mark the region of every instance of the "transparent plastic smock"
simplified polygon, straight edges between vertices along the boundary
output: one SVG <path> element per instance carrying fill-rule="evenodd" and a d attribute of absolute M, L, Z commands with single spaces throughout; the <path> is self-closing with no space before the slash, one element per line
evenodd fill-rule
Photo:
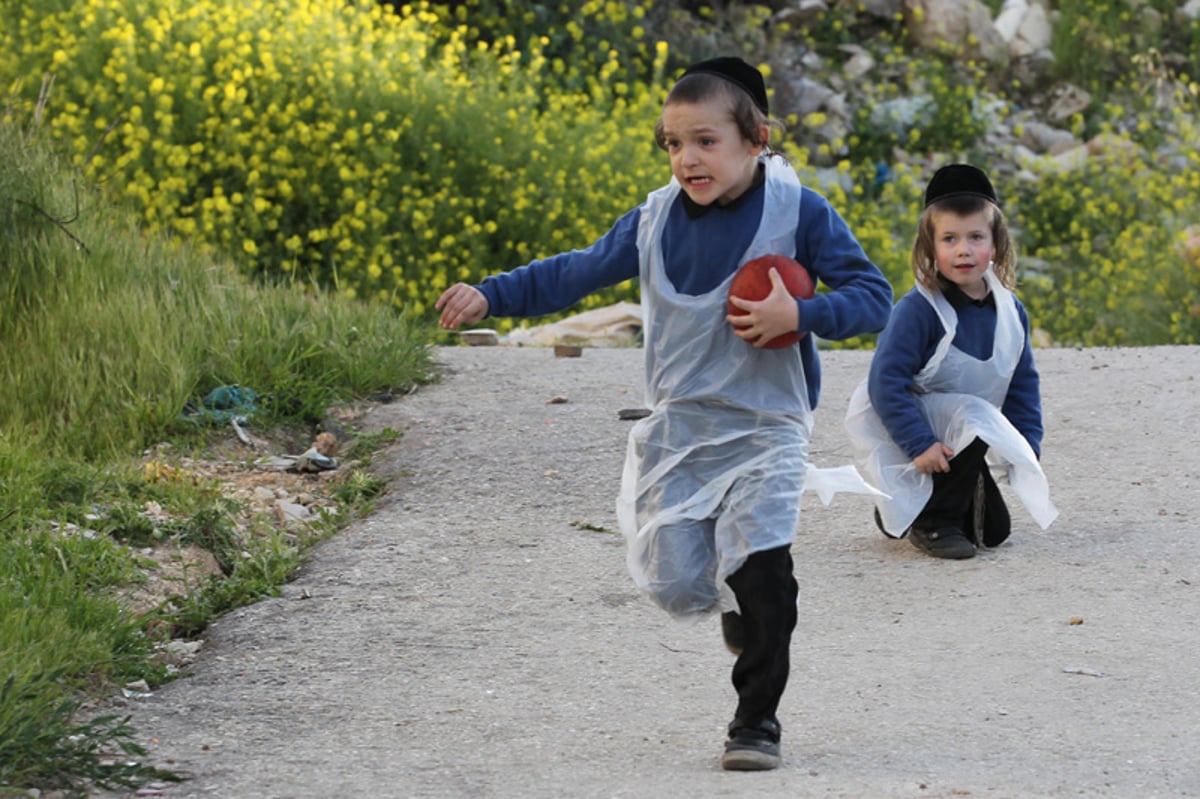
<path fill-rule="evenodd" d="M 724 579 L 739 569 L 753 552 L 790 544 L 796 534 L 808 465 L 807 456 L 812 418 L 799 348 L 759 349 L 738 338 L 725 318 L 725 303 L 732 275 L 706 295 L 676 293 L 665 273 L 660 239 L 669 208 L 681 189 L 675 179 L 649 196 L 641 212 L 638 242 L 641 258 L 640 281 L 646 345 L 645 402 L 652 414 L 636 423 L 630 433 L 617 514 L 628 544 L 627 565 L 636 585 L 668 612 L 682 617 L 716 608 L 735 609 L 736 602 Z M 767 158 L 764 209 L 760 227 L 740 262 L 771 253 L 793 256 L 801 188 L 794 170 L 779 158 Z M 838 489 L 870 491 L 852 468 L 833 471 L 821 482 L 823 500 Z"/>
<path fill-rule="evenodd" d="M 975 359 L 952 346 L 958 318 L 946 298 L 919 285 L 918 290 L 935 309 L 945 331 L 932 357 L 914 379 L 918 407 L 937 439 L 958 453 L 978 437 L 988 445 L 988 466 L 1001 481 L 1007 481 L 1037 524 L 1045 530 L 1058 515 L 1049 495 L 1048 481 L 1030 444 L 1000 411 L 1025 340 L 1013 294 L 1003 286 L 990 270 L 984 274 L 996 301 L 997 323 L 992 356 L 986 360 Z M 850 400 L 844 423 L 867 481 L 883 494 L 875 500 L 886 533 L 894 537 L 902 537 L 930 499 L 932 491 L 932 476 L 918 472 L 912 461 L 894 442 L 871 403 L 866 379 L 856 387 Z"/>

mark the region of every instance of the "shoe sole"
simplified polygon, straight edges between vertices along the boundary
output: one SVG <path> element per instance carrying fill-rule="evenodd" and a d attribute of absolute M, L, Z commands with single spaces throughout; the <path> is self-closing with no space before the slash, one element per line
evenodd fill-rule
<path fill-rule="evenodd" d="M 914 543 L 915 548 L 924 553 L 932 557 L 943 559 L 963 560 L 972 558 L 976 556 L 976 551 L 973 547 L 970 551 L 963 550 L 958 552 L 948 551 L 940 551 L 925 547 Z"/>
<path fill-rule="evenodd" d="M 973 558 L 976 554 L 976 547 L 964 535 L 961 540 L 968 546 L 957 550 L 945 549 L 938 549 L 936 544 L 929 543 L 910 531 L 908 539 L 917 550 L 936 558 L 962 560 Z"/>
<path fill-rule="evenodd" d="M 781 756 L 752 750 L 735 750 L 724 753 L 722 760 L 722 766 L 723 770 L 744 771 L 774 770 L 781 765 Z"/>

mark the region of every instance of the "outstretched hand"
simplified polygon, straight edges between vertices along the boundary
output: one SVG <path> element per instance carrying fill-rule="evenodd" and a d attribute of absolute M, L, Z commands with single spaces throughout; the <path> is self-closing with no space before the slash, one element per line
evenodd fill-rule
<path fill-rule="evenodd" d="M 754 301 L 735 296 L 730 296 L 730 302 L 745 313 L 741 315 L 727 314 L 726 319 L 734 328 L 734 333 L 756 347 L 761 347 L 778 336 L 798 331 L 799 323 L 799 313 L 796 300 L 790 293 L 777 269 L 773 267 L 767 272 L 773 286 L 767 297 L 760 301 Z"/>
<path fill-rule="evenodd" d="M 486 316 L 489 306 L 486 298 L 479 290 L 465 283 L 459 282 L 444 291 L 435 303 L 435 309 L 441 310 L 440 323 L 443 328 L 453 330 L 464 324 L 474 324 Z"/>

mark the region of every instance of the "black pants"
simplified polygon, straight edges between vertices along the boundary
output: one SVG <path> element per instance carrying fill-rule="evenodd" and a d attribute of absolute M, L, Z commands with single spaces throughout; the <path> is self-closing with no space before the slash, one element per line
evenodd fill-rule
<path fill-rule="evenodd" d="M 751 554 L 744 565 L 726 579 L 737 599 L 744 629 L 745 645 L 732 670 L 732 682 L 739 698 L 733 725 L 756 728 L 766 723 L 778 729 L 777 709 L 788 679 L 790 666 L 789 655 L 791 637 L 797 621 L 798 586 L 793 574 L 793 564 L 789 545 Z"/>
<path fill-rule="evenodd" d="M 931 497 L 912 525 L 925 530 L 936 530 L 946 527 L 957 527 L 970 537 L 975 537 L 986 546 L 993 547 L 1007 539 L 1011 530 L 1011 520 L 1003 499 L 986 462 L 987 444 L 978 438 L 951 459 L 949 472 L 932 474 L 933 484 Z M 976 514 L 976 502 L 981 479 L 983 487 L 984 508 L 981 515 Z M 977 537 L 975 527 L 977 517 L 982 518 L 983 528 Z"/>

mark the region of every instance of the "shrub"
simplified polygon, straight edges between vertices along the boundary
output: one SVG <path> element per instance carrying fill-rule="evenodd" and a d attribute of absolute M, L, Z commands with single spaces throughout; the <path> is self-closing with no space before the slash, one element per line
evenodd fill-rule
<path fill-rule="evenodd" d="M 1134 67 L 1134 58 L 1139 54 L 1157 49 L 1164 52 L 1193 53 L 1200 51 L 1200 18 L 1180 25 L 1180 4 L 1171 0 L 1059 0 L 1051 44 L 1058 78 L 1072 82 L 1100 96 L 1119 86 Z"/>
<path fill-rule="evenodd" d="M 1057 343 L 1069 345 L 1108 346 L 1132 343 L 1200 344 L 1200 270 L 1190 263 L 1180 241 L 1200 202 L 1200 157 L 1193 149 L 1174 156 L 1183 160 L 1180 170 L 1164 170 L 1156 157 L 1126 140 L 1124 147 L 1116 146 L 1073 171 L 1044 171 L 1035 182 L 1018 185 L 1021 260 L 1023 264 L 1021 294 L 1034 321 Z"/>
<path fill-rule="evenodd" d="M 428 357 L 411 319 L 381 305 L 373 306 L 297 286 L 255 287 L 240 279 L 226 260 L 211 260 L 161 236 L 149 235 L 103 203 L 105 198 L 83 179 L 70 180 L 61 163 L 48 155 L 39 138 L 0 118 L 0 161 L 19 165 L 0 176 L 0 328 L 0 376 L 8 390 L 0 404 L 0 436 L 41 448 L 46 456 L 47 500 L 61 495 L 70 501 L 89 484 L 74 456 L 92 458 L 112 452 L 137 452 L 178 424 L 187 401 L 225 383 L 242 383 L 272 398 L 269 416 L 315 421 L 335 401 L 414 382 L 424 376 Z"/>
<path fill-rule="evenodd" d="M 236 254 L 245 271 L 273 278 L 297 276 L 354 296 L 393 303 L 419 315 L 446 286 L 594 240 L 625 210 L 664 180 L 665 167 L 650 135 L 661 95 L 654 83 L 627 82 L 615 49 L 605 51 L 592 81 L 576 90 L 559 88 L 557 66 L 542 53 L 547 37 L 520 49 L 515 39 L 469 45 L 464 27 L 446 29 L 425 2 L 388 12 L 373 4 L 283 6 L 265 1 L 204 0 L 174 13 L 132 0 L 96 0 L 57 11 L 10 11 L 7 29 L 30 34 L 3 44 L 21 54 L 16 73 L 31 85 L 44 71 L 56 75 L 47 113 L 48 128 L 88 172 L 137 204 L 149 230 L 169 230 Z"/>
<path fill-rule="evenodd" d="M 95 785 L 132 785 L 163 775 L 130 759 L 139 752 L 122 720 L 105 718 L 75 723 L 80 702 L 111 690 L 112 686 L 143 678 L 155 686 L 167 678 L 165 666 L 152 660 L 151 621 L 139 616 L 120 597 L 145 578 L 142 558 L 131 547 L 157 543 L 168 534 L 211 548 L 232 573 L 203 603 L 204 612 L 188 614 L 189 630 L 275 589 L 295 569 L 307 540 L 299 534 L 254 529 L 236 546 L 229 506 L 214 502 L 210 492 L 221 488 L 191 481 L 155 478 L 127 462 L 179 421 L 193 394 L 244 377 L 264 378 L 256 384 L 265 394 L 295 402 L 301 417 L 316 406 L 315 397 L 341 399 L 414 383 L 427 378 L 428 355 L 424 338 L 386 306 L 373 306 L 292 286 L 251 286 L 224 262 L 148 233 L 49 152 L 35 122 L 42 109 L 0 109 L 0 376 L 7 390 L 0 401 L 0 794 L 9 786 L 74 788 L 90 780 Z M 181 521 L 175 530 L 144 515 L 151 501 Z M 152 461 L 156 478 L 171 474 L 170 467 Z M 306 390 L 299 397 L 290 389 L 302 381 Z M 172 629 L 157 623 L 153 635 Z"/>
<path fill-rule="evenodd" d="M 127 717 L 107 715 L 81 722 L 77 720 L 83 702 L 73 699 L 63 699 L 45 691 L 45 686 L 57 684 L 59 674 L 40 672 L 26 676 L 9 675 L 0 687 L 0 786 L 33 785 L 66 790 L 77 796 L 91 786 L 110 789 L 139 787 L 152 780 L 179 782 L 182 778 L 174 773 L 146 765 L 137 759 L 147 753 L 145 748 L 136 743 Z"/>
<path fill-rule="evenodd" d="M 40 76 L 55 74 L 43 123 L 79 165 L 136 204 L 147 228 L 234 253 L 244 271 L 404 308 L 415 321 L 428 320 L 431 302 L 445 287 L 591 242 L 667 177 L 666 163 L 649 132 L 678 54 L 740 43 L 751 53 L 793 41 L 835 64 L 841 43 L 860 42 L 876 57 L 877 69 L 850 97 L 855 134 L 817 146 L 810 155 L 834 180 L 796 159 L 805 181 L 831 187 L 831 198 L 899 291 L 911 284 L 905 265 L 926 164 L 968 159 L 1007 179 L 987 134 L 1019 100 L 988 93 L 988 85 L 1005 81 L 949 54 L 916 59 L 901 46 L 902 24 L 837 4 L 802 32 L 771 24 L 762 7 L 742 4 L 463 2 L 312 4 L 286 8 L 263 1 L 204 0 L 172 15 L 131 0 L 5 6 L 0 41 L 0 73 L 22 79 L 15 105 L 32 115 Z M 1176 23 L 1173 3 L 1152 0 L 1135 11 L 1126 0 L 1112 0 L 1108 15 L 1083 2 L 1061 3 L 1055 46 L 1061 76 L 1103 93 L 1068 125 L 1083 137 L 1109 132 L 1145 151 L 1136 173 L 1166 169 L 1165 204 L 1133 196 L 1120 213 L 1128 231 L 1145 224 L 1164 245 L 1161 265 L 1171 278 L 1139 283 L 1171 298 L 1123 305 L 1175 320 L 1170 325 L 1113 321 L 1109 309 L 1075 310 L 1063 290 L 1101 267 L 1120 276 L 1146 266 L 1104 246 L 1102 262 L 1091 251 L 1114 240 L 1079 202 L 1107 191 L 1111 181 L 1096 168 L 1061 176 L 1051 162 L 1016 166 L 1045 177 L 1046 198 L 1014 187 L 1024 200 L 1007 205 L 1042 326 L 1053 341 L 1111 343 L 1162 343 L 1193 335 L 1187 301 L 1192 274 L 1172 259 L 1195 192 L 1179 169 L 1194 166 L 1183 143 L 1194 141 L 1197 85 L 1186 64 L 1155 53 L 1145 26 L 1161 21 L 1159 42 L 1171 52 L 1195 52 L 1200 25 Z M 320 348 L 284 336 L 266 359 L 232 375 L 220 347 L 209 349 L 212 372 L 248 385 L 276 384 L 287 391 L 269 407 L 309 418 L 330 399 L 320 390 L 350 344 L 333 328 Z M 8 292 L 18 307 L 54 281 L 18 252 Z M 67 236 L 25 206 L 0 209 L 0 223 L 47 226 L 48 235 Z M 31 201 L 59 220 L 69 217 L 76 198 L 63 195 Z M 583 309 L 637 297 L 634 284 L 587 297 Z M 824 119 L 791 120 L 794 152 Z M 64 419 L 86 414 L 94 400 L 84 391 L 58 411 Z M 164 401 L 168 407 L 195 384 L 181 380 Z M 1059 197 L 1058 185 L 1074 180 L 1074 197 Z M 118 339 L 145 334 L 145 329 L 116 328 Z M 303 308 L 295 308 L 295 333 L 306 325 Z M 649 43 L 658 35 L 673 37 L 673 47 Z M 154 403 L 139 409 L 153 419 L 162 414 Z M 55 335 L 80 335 L 68 326 Z"/>

